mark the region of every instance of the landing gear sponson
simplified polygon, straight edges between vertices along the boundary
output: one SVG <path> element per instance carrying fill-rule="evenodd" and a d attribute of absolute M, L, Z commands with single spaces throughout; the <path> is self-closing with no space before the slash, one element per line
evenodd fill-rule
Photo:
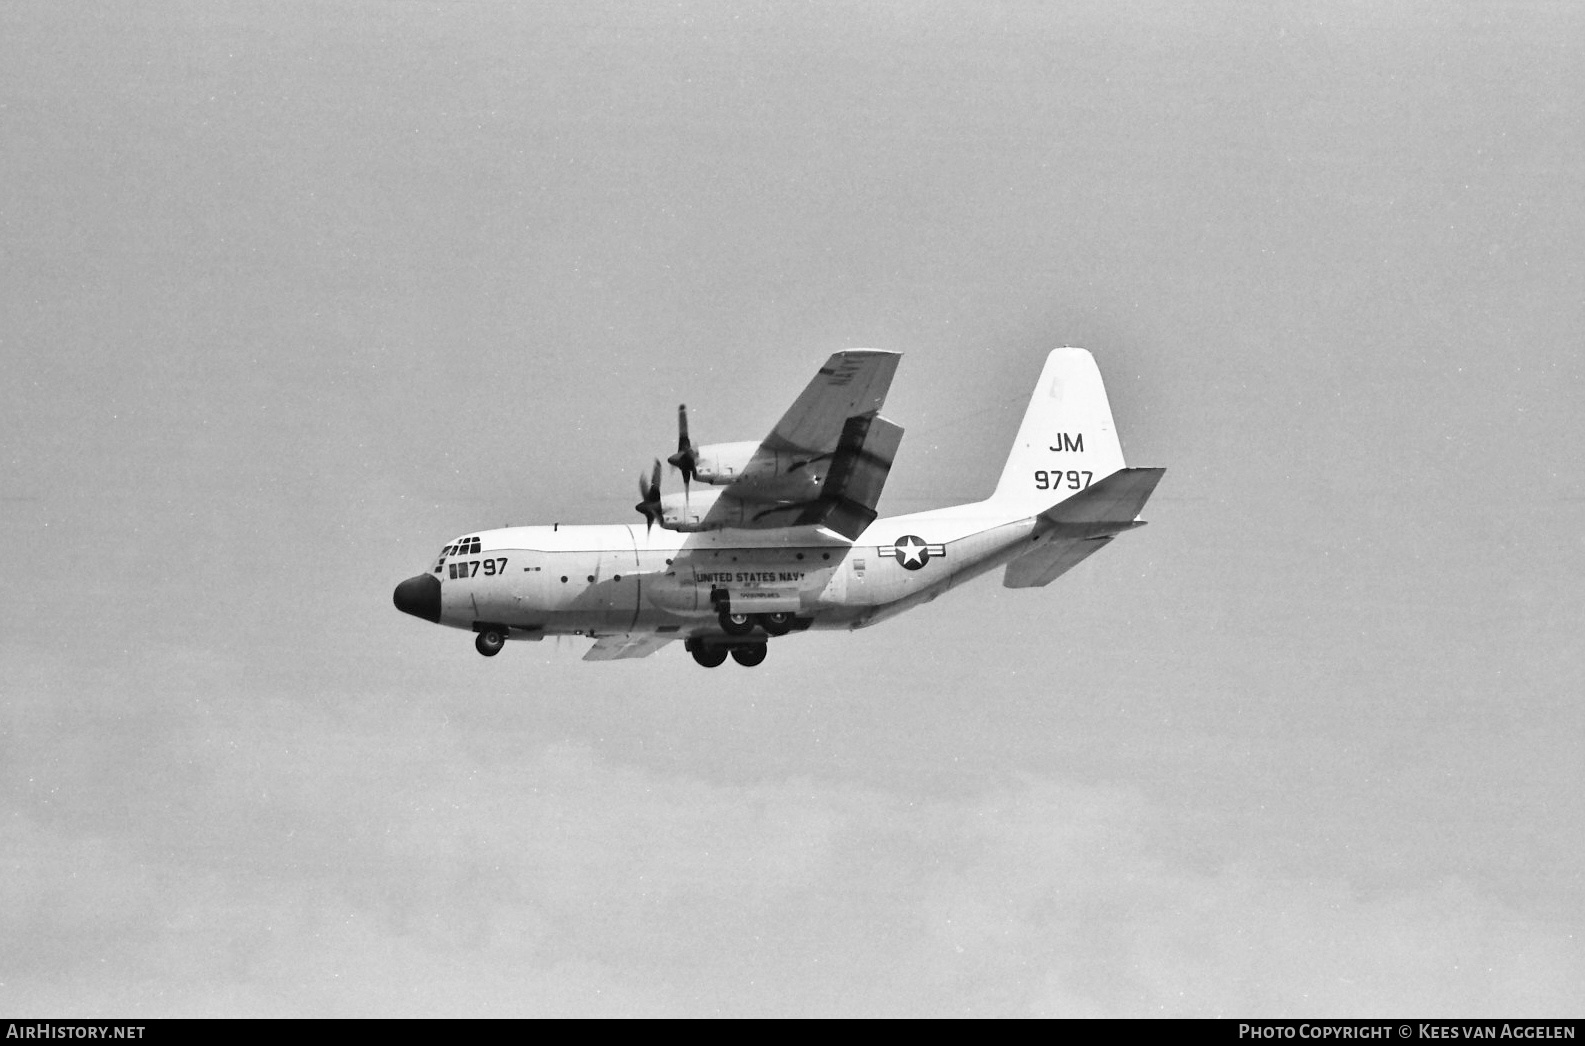
<path fill-rule="evenodd" d="M 686 646 L 696 662 L 704 667 L 713 668 L 724 664 L 729 654 L 740 665 L 752 667 L 762 664 L 767 654 L 767 642 L 748 638 L 757 627 L 770 637 L 783 636 L 802 623 L 807 628 L 807 620 L 801 622 L 792 613 L 782 612 L 752 615 L 722 611 L 719 620 L 723 630 L 730 637 L 727 642 L 707 643 L 699 637 L 688 639 Z M 495 657 L 504 647 L 508 634 L 506 627 L 498 625 L 478 624 L 475 645 L 478 652 L 485 657 Z"/>

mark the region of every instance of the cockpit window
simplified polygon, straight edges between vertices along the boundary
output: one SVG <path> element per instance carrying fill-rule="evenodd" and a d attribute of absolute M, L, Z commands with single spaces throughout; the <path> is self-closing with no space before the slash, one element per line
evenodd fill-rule
<path fill-rule="evenodd" d="M 449 544 L 443 548 L 434 568 L 434 573 L 440 573 L 445 566 L 448 557 L 479 554 L 481 550 L 481 540 L 476 535 L 457 540 L 454 544 Z M 450 576 L 456 577 L 455 563 Z"/>

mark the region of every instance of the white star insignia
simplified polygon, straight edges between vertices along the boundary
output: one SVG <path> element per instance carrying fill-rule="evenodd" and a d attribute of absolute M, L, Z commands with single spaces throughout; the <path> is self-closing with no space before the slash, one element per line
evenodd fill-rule
<path fill-rule="evenodd" d="M 915 539 L 909 536 L 895 546 L 901 555 L 901 562 L 905 565 L 909 563 L 923 563 L 922 553 L 927 546 Z"/>

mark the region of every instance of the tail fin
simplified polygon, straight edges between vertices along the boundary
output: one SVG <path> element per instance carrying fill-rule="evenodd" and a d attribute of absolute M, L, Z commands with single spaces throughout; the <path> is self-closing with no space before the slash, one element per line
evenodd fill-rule
<path fill-rule="evenodd" d="M 1048 356 L 991 502 L 1015 516 L 1033 516 L 1125 467 L 1125 463 L 1101 375 L 1092 355 L 1082 348 L 1058 348 Z"/>

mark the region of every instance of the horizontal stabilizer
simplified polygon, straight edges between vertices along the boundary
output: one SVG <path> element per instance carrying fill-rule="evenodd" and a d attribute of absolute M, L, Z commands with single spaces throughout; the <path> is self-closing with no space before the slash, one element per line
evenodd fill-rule
<path fill-rule="evenodd" d="M 1041 513 L 1037 518 L 1031 550 L 1008 564 L 1003 578 L 1005 588 L 1043 587 L 1113 540 L 1113 536 L 1144 524 L 1136 518 L 1166 471 L 1161 468 L 1124 468 Z"/>
<path fill-rule="evenodd" d="M 1080 537 L 1109 536 L 1134 527 L 1138 516 L 1164 474 L 1165 468 L 1124 468 L 1048 509 L 1037 517 L 1037 533 L 1056 531 L 1063 536 Z"/>
<path fill-rule="evenodd" d="M 1044 587 L 1111 541 L 1110 536 L 1069 541 L 1059 540 L 1037 546 L 1035 550 L 1014 560 L 1007 565 L 1003 582 L 1005 588 Z"/>

